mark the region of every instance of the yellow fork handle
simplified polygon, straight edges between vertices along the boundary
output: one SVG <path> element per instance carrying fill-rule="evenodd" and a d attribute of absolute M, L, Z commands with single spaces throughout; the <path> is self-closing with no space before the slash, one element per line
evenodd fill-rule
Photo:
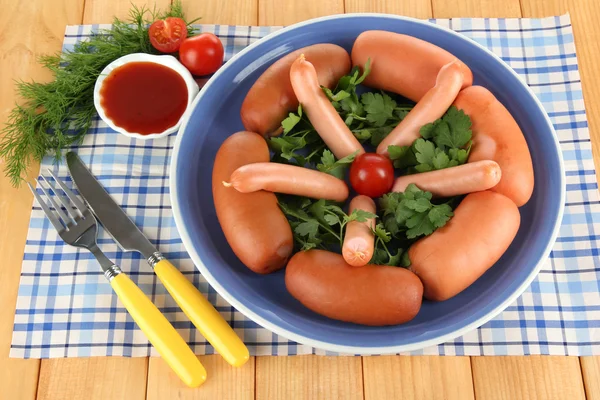
<path fill-rule="evenodd" d="M 134 320 L 161 356 L 186 385 L 190 387 L 196 387 L 202 384 L 206 379 L 206 370 L 184 340 L 160 311 L 132 280 L 124 273 L 120 273 L 110 280 L 111 286 Z"/>
<path fill-rule="evenodd" d="M 223 358 L 230 364 L 237 367 L 241 366 L 249 360 L 249 351 L 242 341 L 214 307 L 183 274 L 166 259 L 162 259 L 154 265 L 154 270 L 161 281 L 180 307 L 200 332 Z"/>

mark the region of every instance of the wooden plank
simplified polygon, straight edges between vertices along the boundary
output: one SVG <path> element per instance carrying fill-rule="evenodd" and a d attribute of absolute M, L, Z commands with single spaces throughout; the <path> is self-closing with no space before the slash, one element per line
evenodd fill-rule
<path fill-rule="evenodd" d="M 421 399 L 468 400 L 474 398 L 471 368 L 469 357 L 405 356 L 383 356 L 379 357 L 363 357 L 363 367 L 365 400 L 391 399 L 416 400 Z"/>
<path fill-rule="evenodd" d="M 436 18 L 471 17 L 487 17 L 491 18 L 510 17 L 521 17 L 521 12 L 519 0 L 450 0 L 432 0 L 433 15 Z"/>
<path fill-rule="evenodd" d="M 401 1 L 395 0 L 345 0 L 345 12 L 349 13 L 360 12 L 370 12 L 394 14 L 424 19 L 431 18 L 432 15 L 431 0 L 405 0 Z"/>
<path fill-rule="evenodd" d="M 588 400 L 600 400 L 600 356 L 596 356 L 592 357 L 581 357 L 580 360 L 584 384 L 586 395 Z"/>
<path fill-rule="evenodd" d="M 504 399 L 508 400 L 531 399 L 576 400 L 585 399 L 585 395 L 579 362 L 577 357 L 551 356 L 531 356 L 525 357 L 503 356 L 495 356 L 493 357 L 472 357 L 471 361 L 476 398 L 486 400 Z"/>
<path fill-rule="evenodd" d="M 24 2 L 1 0 L 0 5 L 0 55 L 0 116 L 0 121 L 4 121 L 17 100 L 14 91 L 14 79 L 45 81 L 51 76 L 38 65 L 36 60 L 39 55 L 60 50 L 65 25 L 80 23 L 83 0 L 35 0 Z M 1 172 L 0 177 L 0 252 L 3 258 L 3 266 L 0 270 L 0 347 L 0 379 L 1 397 L 13 400 L 35 398 L 40 362 L 39 360 L 8 359 L 8 354 L 11 341 L 15 307 L 24 248 L 33 196 L 25 186 L 15 190 Z M 34 165 L 29 170 L 28 178 L 33 179 L 39 170 L 39 165 Z M 4 162 L 0 159 L 0 169 Z"/>
<path fill-rule="evenodd" d="M 184 400 L 249 400 L 254 399 L 255 371 L 255 360 L 253 356 L 244 366 L 239 368 L 233 367 L 226 363 L 220 355 L 198 356 L 206 369 L 208 378 L 202 386 L 193 389 L 186 387 L 161 358 L 154 357 L 150 358 L 147 392 L 147 400 L 175 399 Z"/>
<path fill-rule="evenodd" d="M 90 400 L 95 399 L 102 400 L 106 399 L 141 400 L 145 399 L 146 387 L 147 363 L 145 358 L 100 357 L 90 358 L 72 358 L 44 360 L 41 366 L 37 400 Z"/>
<path fill-rule="evenodd" d="M 256 400 L 265 400 L 278 399 L 293 400 L 308 399 L 312 400 L 323 399 L 335 399 L 354 400 L 363 399 L 363 391 L 361 361 L 360 357 L 338 357 L 310 356 L 276 357 L 256 357 Z"/>
<path fill-rule="evenodd" d="M 220 1 L 185 1 L 183 4 L 186 15 L 190 19 L 201 17 L 201 20 L 197 23 L 210 24 L 248 25 L 258 25 L 258 0 L 222 0 Z"/>
<path fill-rule="evenodd" d="M 171 0 L 129 0 L 125 1 L 121 0 L 85 0 L 85 7 L 83 17 L 84 24 L 111 23 L 115 17 L 122 19 L 127 19 L 130 10 L 133 5 L 140 7 L 145 6 L 151 9 L 155 6 L 160 10 L 164 10 L 171 4 Z"/>
<path fill-rule="evenodd" d="M 327 15 L 344 13 L 344 0 L 314 0 L 296 1 L 266 0 L 258 0 L 258 5 L 259 11 L 258 13 L 259 25 L 288 25 L 309 19 Z"/>

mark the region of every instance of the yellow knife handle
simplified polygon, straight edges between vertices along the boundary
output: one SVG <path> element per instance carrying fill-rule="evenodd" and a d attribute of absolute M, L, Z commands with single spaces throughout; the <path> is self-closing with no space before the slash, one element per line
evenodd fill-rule
<path fill-rule="evenodd" d="M 111 286 L 134 320 L 161 356 L 186 385 L 190 387 L 196 387 L 202 384 L 206 379 L 206 370 L 184 340 L 160 311 L 132 280 L 126 274 L 121 272 L 110 280 Z"/>
<path fill-rule="evenodd" d="M 166 259 L 162 259 L 154 265 L 155 272 L 168 291 L 180 307 L 200 332 L 223 358 L 230 364 L 237 367 L 242 366 L 249 358 L 249 351 L 242 341 L 219 313 L 212 305 L 184 275 Z"/>

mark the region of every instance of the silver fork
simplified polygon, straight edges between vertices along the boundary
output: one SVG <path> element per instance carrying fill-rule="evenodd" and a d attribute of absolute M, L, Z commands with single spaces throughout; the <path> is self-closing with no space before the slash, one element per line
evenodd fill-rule
<path fill-rule="evenodd" d="M 28 181 L 27 183 L 47 217 L 58 232 L 59 236 L 67 243 L 75 247 L 84 248 L 92 252 L 99 263 L 103 271 L 106 278 L 109 282 L 122 272 L 120 268 L 109 260 L 103 252 L 98 248 L 96 240 L 97 234 L 97 222 L 89 208 L 48 168 L 48 172 L 66 195 L 68 199 L 60 195 L 54 186 L 50 183 L 46 177 L 42 175 L 42 179 L 55 195 L 51 196 L 45 188 L 40 184 L 38 186 L 49 201 L 56 212 L 55 214 L 52 211 Z M 56 197 L 62 206 L 66 209 L 66 214 L 61 208 L 54 198 Z M 77 212 L 73 209 L 72 204 L 76 206 Z"/>
<path fill-rule="evenodd" d="M 59 194 L 56 188 L 42 174 L 42 179 L 56 196 L 52 196 L 39 182 L 38 186 L 48 200 L 52 207 L 51 209 L 28 181 L 28 185 L 47 217 L 65 242 L 75 247 L 85 248 L 94 254 L 111 286 L 134 320 L 158 352 L 179 377 L 189 386 L 194 387 L 199 386 L 206 378 L 206 370 L 181 336 L 159 310 L 135 283 L 98 248 L 96 239 L 97 231 L 97 222 L 90 209 L 49 169 L 48 172 L 65 194 L 67 198 Z M 64 206 L 66 212 L 62 210 L 60 205 Z"/>

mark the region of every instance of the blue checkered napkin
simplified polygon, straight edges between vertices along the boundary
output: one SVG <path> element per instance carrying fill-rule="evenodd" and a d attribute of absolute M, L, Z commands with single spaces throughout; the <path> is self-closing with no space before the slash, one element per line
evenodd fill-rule
<path fill-rule="evenodd" d="M 552 119 L 560 140 L 567 174 L 567 201 L 563 223 L 556 245 L 538 277 L 523 295 L 494 320 L 456 340 L 419 351 L 413 354 L 518 355 L 531 354 L 582 355 L 600 354 L 600 260 L 598 256 L 600 240 L 600 203 L 571 25 L 569 15 L 539 19 L 467 19 L 435 20 L 431 22 L 453 29 L 491 49 L 513 67 L 534 90 Z M 144 356 L 154 354 L 152 348 L 113 294 L 91 254 L 65 245 L 45 217 L 38 205 L 34 203 L 26 245 L 17 303 L 11 357 L 30 358 L 99 356 L 113 355 Z M 255 355 L 325 354 L 325 352 L 291 342 L 258 326 L 228 305 L 200 276 L 184 249 L 173 220 L 169 200 L 168 171 L 174 136 L 146 142 L 132 140 L 114 132 L 98 119 L 79 150 L 80 156 L 116 200 L 157 246 L 210 300 L 230 323 Z M 99 244 L 111 259 L 115 260 L 152 299 L 198 354 L 213 354 L 213 350 L 197 332 L 138 254 L 122 252 L 102 229 L 99 234 Z M 227 59 L 255 40 L 277 29 L 272 27 L 219 26 L 203 25 L 202 30 L 216 33 L 224 41 Z M 65 49 L 86 38 L 96 26 L 69 26 L 65 35 Z M 56 166 L 47 158 L 41 168 L 51 168 L 71 185 L 65 165 Z"/>

